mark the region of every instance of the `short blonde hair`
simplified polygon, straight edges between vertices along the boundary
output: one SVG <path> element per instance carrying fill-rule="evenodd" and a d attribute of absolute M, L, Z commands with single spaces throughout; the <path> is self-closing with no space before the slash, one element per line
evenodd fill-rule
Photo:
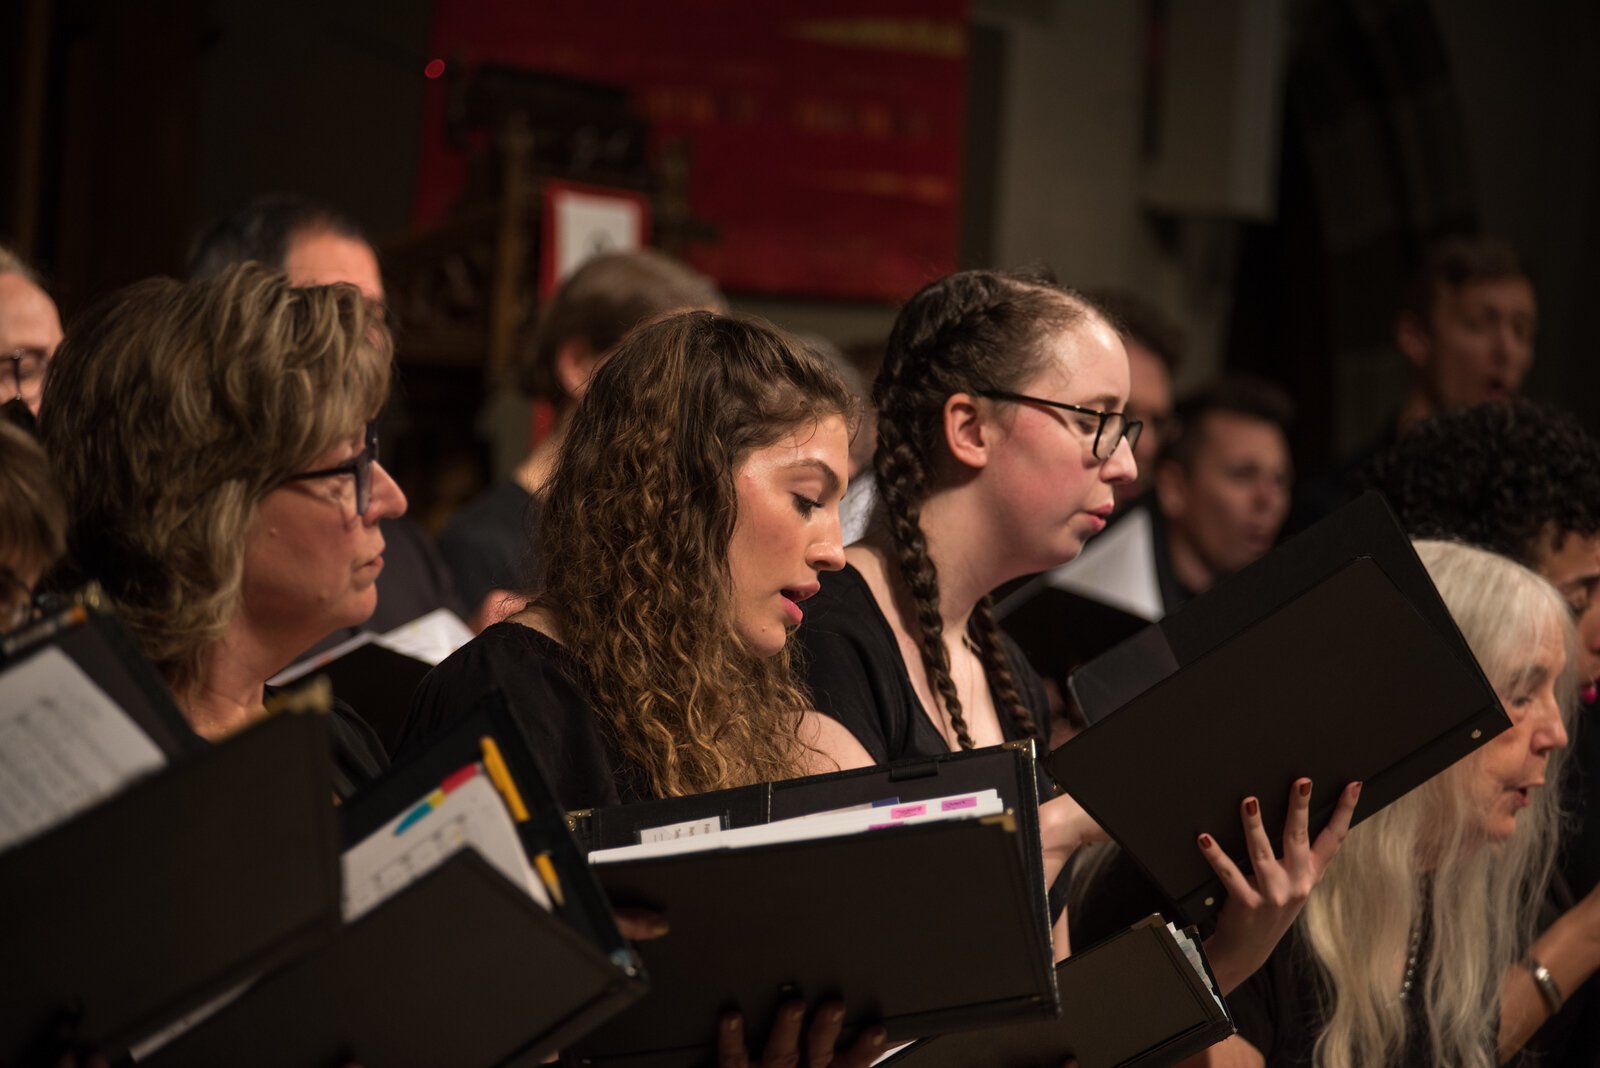
<path fill-rule="evenodd" d="M 145 280 L 112 297 L 77 320 L 53 362 L 41 412 L 41 434 L 68 502 L 67 548 L 76 567 L 101 583 L 150 658 L 180 695 L 198 682 L 205 649 L 222 636 L 238 611 L 247 531 L 263 497 L 378 412 L 388 392 L 392 355 L 389 333 L 352 285 L 292 289 L 284 275 L 247 262 L 209 279 L 183 284 L 165 279 Z"/>

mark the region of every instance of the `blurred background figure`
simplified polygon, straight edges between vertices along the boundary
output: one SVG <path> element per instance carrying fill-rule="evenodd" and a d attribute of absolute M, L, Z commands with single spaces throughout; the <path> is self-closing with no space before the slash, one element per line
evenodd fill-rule
<path fill-rule="evenodd" d="M 1118 510 L 1122 510 L 1149 490 L 1154 483 L 1156 461 L 1173 429 L 1174 377 L 1182 360 L 1185 339 L 1181 330 L 1152 303 L 1130 290 L 1104 289 L 1085 293 L 1116 325 L 1129 359 L 1131 393 L 1126 409 L 1129 418 L 1143 422 L 1144 428 L 1134 451 L 1139 474 L 1131 484 L 1116 486 Z"/>
<path fill-rule="evenodd" d="M 725 299 L 711 280 L 662 252 L 640 250 L 597 254 L 569 275 L 541 314 L 532 341 L 523 354 L 517 377 L 518 391 L 535 403 L 548 402 L 553 412 L 549 428 L 508 479 L 494 484 L 462 508 L 441 534 L 440 546 L 467 603 L 485 606 L 484 627 L 518 605 L 500 607 L 504 594 L 537 585 L 543 565 L 533 557 L 533 533 L 538 521 L 538 492 L 550 475 L 573 413 L 594 371 L 634 328 L 667 314 L 692 309 L 725 310 Z"/>
<path fill-rule="evenodd" d="M 1275 544 L 1288 512 L 1293 472 L 1287 436 L 1293 413 L 1292 403 L 1282 389 L 1256 378 L 1235 376 L 1185 401 L 1177 410 L 1177 430 L 1157 464 L 1155 476 L 1157 512 L 1166 527 L 1164 540 L 1158 536 L 1157 565 L 1162 578 L 1162 602 L 1166 613 L 1262 556 Z"/>
<path fill-rule="evenodd" d="M 29 426 L 38 413 L 48 364 L 62 339 L 62 328 L 56 305 L 41 286 L 36 275 L 21 259 L 4 247 L 0 247 L 0 398 L 8 417 L 22 425 Z"/>

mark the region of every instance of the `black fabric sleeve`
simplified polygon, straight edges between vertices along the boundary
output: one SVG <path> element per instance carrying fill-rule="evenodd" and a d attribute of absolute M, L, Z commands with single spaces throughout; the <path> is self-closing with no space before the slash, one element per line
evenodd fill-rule
<path fill-rule="evenodd" d="M 389 767 L 388 757 L 375 730 L 346 703 L 335 698 L 330 722 L 335 791 L 341 799 L 349 799 L 376 779 Z"/>
<path fill-rule="evenodd" d="M 504 695 L 510 715 L 517 722 L 559 802 L 566 809 L 582 809 L 640 799 L 636 782 L 620 774 L 620 761 L 588 699 L 585 689 L 575 680 L 579 670 L 563 649 L 547 636 L 516 623 L 506 622 L 490 627 L 431 671 L 419 685 L 397 745 L 398 758 L 426 747 L 427 739 L 458 717 L 467 714 L 481 698 L 497 687 Z"/>
<path fill-rule="evenodd" d="M 840 722 L 858 739 L 877 764 L 891 761 L 889 734 L 882 711 L 882 695 L 875 692 L 870 665 L 860 644 L 844 634 L 815 629 L 806 633 L 801 645 L 800 656 L 808 693 L 816 710 Z"/>

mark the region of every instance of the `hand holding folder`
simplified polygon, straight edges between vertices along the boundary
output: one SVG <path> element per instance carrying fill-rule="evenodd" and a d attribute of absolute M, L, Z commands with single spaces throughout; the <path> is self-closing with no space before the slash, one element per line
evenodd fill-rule
<path fill-rule="evenodd" d="M 1208 833 L 1200 835 L 1199 848 L 1216 873 L 1228 896 L 1217 918 L 1216 929 L 1206 944 L 1223 993 L 1229 993 L 1262 966 L 1291 925 L 1342 844 L 1360 794 L 1359 783 L 1347 786 L 1329 823 L 1312 840 L 1309 833 L 1309 803 L 1313 786 L 1309 779 L 1300 779 L 1291 789 L 1288 815 L 1283 830 L 1281 859 L 1262 820 L 1259 803 L 1253 797 L 1241 804 L 1241 817 L 1249 850 L 1248 875 Z"/>
<path fill-rule="evenodd" d="M 1192 844 L 1205 831 L 1236 859 L 1249 853 L 1234 812 L 1245 798 L 1255 798 L 1267 829 L 1284 825 L 1288 787 L 1302 776 L 1313 779 L 1308 818 L 1313 832 L 1328 824 L 1349 781 L 1364 784 L 1352 823 L 1366 817 L 1506 729 L 1509 721 L 1403 532 L 1380 497 L 1371 494 L 1345 507 L 1072 676 L 1072 688 L 1092 725 L 1047 758 L 1049 770 L 1136 860 L 1187 921 L 1206 922 L 1223 903 L 1217 874 Z"/>

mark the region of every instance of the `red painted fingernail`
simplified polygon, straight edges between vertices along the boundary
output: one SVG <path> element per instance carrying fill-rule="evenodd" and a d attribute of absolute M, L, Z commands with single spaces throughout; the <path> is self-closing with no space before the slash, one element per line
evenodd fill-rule
<path fill-rule="evenodd" d="M 1363 787 L 1363 783 L 1359 781 L 1353 784 L 1354 788 L 1353 792 L 1358 797 Z"/>
<path fill-rule="evenodd" d="M 1301 798 L 1306 798 L 1310 796 L 1312 788 L 1312 784 L 1310 780 L 1303 780 L 1298 786 L 1298 793 Z"/>
<path fill-rule="evenodd" d="M 1259 807 L 1256 799 L 1250 798 L 1245 801 L 1244 806 L 1245 813 L 1249 816 L 1253 817 L 1257 815 Z"/>
<path fill-rule="evenodd" d="M 1209 834 L 1203 833 L 1199 835 L 1199 843 L 1202 848 L 1209 849 L 1214 845 L 1213 840 Z"/>

